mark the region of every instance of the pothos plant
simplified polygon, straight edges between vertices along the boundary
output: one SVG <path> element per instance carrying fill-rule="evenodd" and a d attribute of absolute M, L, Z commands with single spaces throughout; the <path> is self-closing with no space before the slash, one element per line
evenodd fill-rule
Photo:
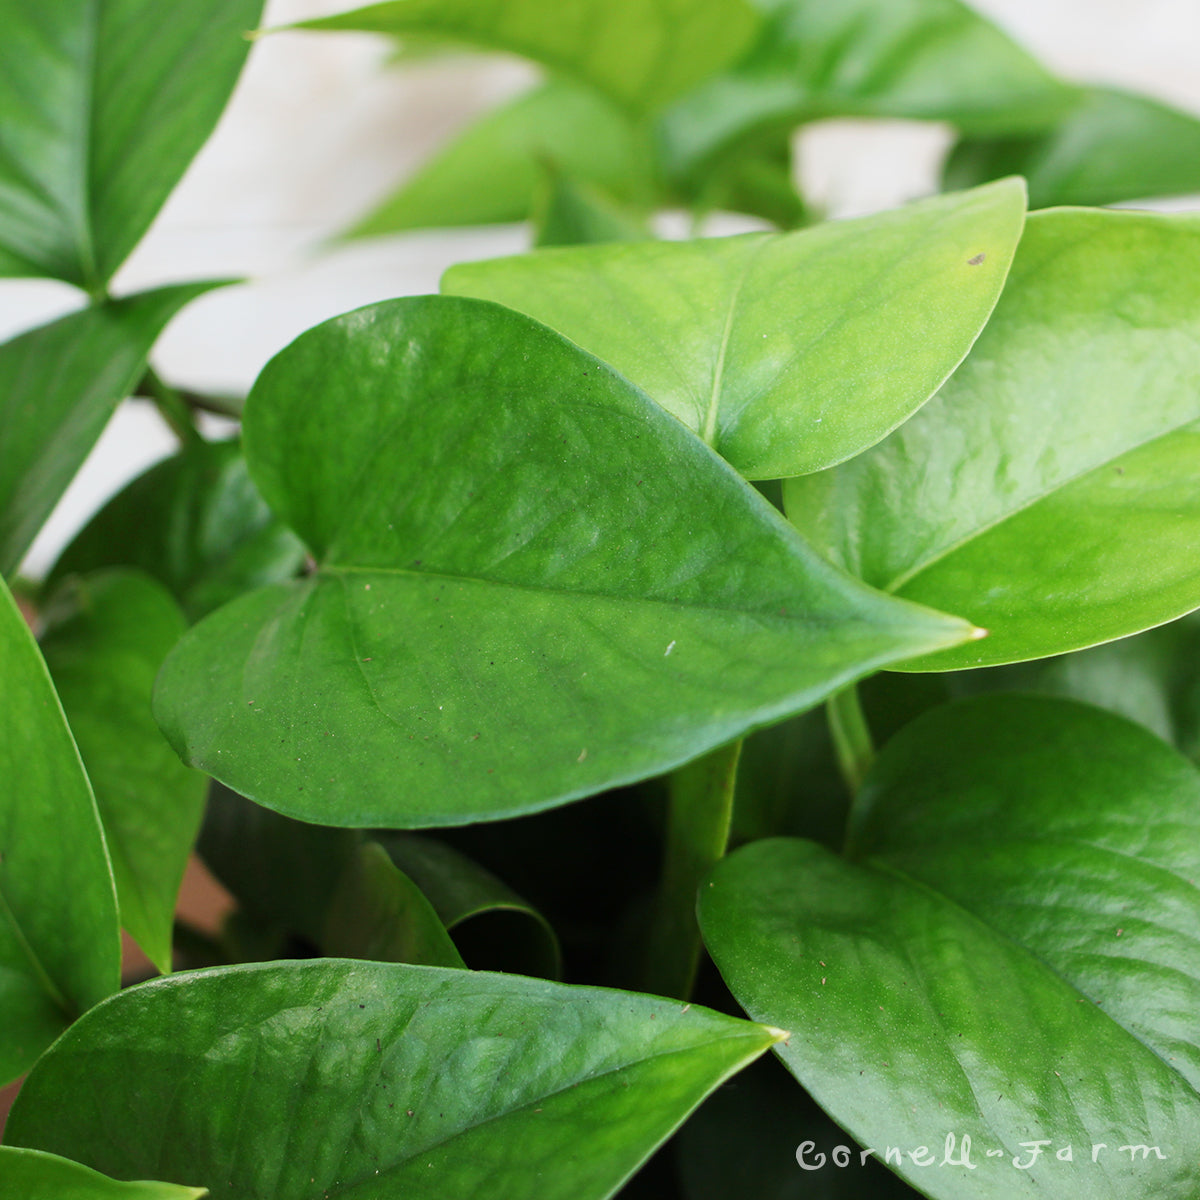
<path fill-rule="evenodd" d="M 146 366 L 160 329 L 205 283 L 114 299 L 107 283 L 217 119 L 260 15 L 257 0 L 175 3 L 167 23 L 147 0 L 3 1 L 0 270 L 78 284 L 87 307 L 0 346 L 0 565 L 9 578 L 114 406 L 134 389 L 155 398 L 182 447 L 98 511 L 40 586 L 0 587 L 0 1078 L 27 1075 L 0 1148 L 0 1197 L 300 1198 L 713 1196 L 1194 1197 L 1200 1143 L 1200 775 L 1200 514 L 1200 225 L 1195 217 L 1068 208 L 1027 213 L 1023 169 L 1039 199 L 1095 202 L 1195 187 L 1194 122 L 1143 99 L 1066 86 L 957 2 L 744 5 L 740 0 L 477 4 L 403 0 L 322 22 L 525 53 L 556 75 L 451 147 L 363 229 L 534 216 L 543 242 L 592 242 L 449 270 L 440 295 L 382 302 L 318 325 L 267 363 L 245 404 L 241 442 L 204 442 L 191 419 L 209 400 L 172 388 Z M 738 207 L 791 227 L 812 219 L 788 173 L 787 135 L 797 123 L 838 113 L 952 119 L 964 135 L 947 171 L 965 189 L 863 220 L 672 244 L 649 239 L 644 216 L 658 204 Z M 218 938 L 172 923 L 175 891 L 195 841 L 240 906 Z M 163 976 L 119 991 L 119 927 L 135 936 Z"/>

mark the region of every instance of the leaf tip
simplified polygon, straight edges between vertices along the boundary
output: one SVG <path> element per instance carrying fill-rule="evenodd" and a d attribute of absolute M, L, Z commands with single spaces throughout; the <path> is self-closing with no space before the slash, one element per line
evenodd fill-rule
<path fill-rule="evenodd" d="M 977 641 L 987 637 L 990 631 L 984 628 L 973 626 L 969 636 L 971 641 Z"/>

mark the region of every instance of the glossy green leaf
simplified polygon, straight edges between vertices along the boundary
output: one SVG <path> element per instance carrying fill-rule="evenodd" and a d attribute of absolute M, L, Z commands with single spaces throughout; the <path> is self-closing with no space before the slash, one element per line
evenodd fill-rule
<path fill-rule="evenodd" d="M 503 970 L 552 978 L 562 977 L 562 957 L 556 933 L 543 915 L 497 876 L 448 844 L 427 836 L 395 833 L 378 836 L 394 863 L 420 887 L 471 967 L 478 969 Z"/>
<path fill-rule="evenodd" d="M 1023 660 L 1085 647 L 1160 624 L 1200 605 L 1200 494 L 1195 485 L 1200 453 L 1200 220 L 1191 216 L 1058 209 L 1031 217 L 1004 294 L 971 355 L 935 398 L 880 445 L 831 471 L 787 482 L 785 496 L 789 516 L 812 542 L 864 580 L 888 592 L 965 615 L 991 633 L 968 651 L 943 654 L 906 666 L 942 670 Z"/>
<path fill-rule="evenodd" d="M 546 162 L 552 162 L 573 178 L 600 188 L 616 199 L 642 208 L 650 203 L 653 193 L 652 152 L 648 133 L 618 107 L 591 89 L 561 80 L 551 80 L 484 116 L 433 156 L 389 198 L 351 229 L 350 237 L 370 236 L 426 227 L 464 226 L 522 221 L 530 215 Z"/>
<path fill-rule="evenodd" d="M 465 965 L 437 912 L 415 883 L 394 865 L 386 850 L 377 841 L 363 844 L 340 880 L 326 917 L 321 945 L 327 953 L 343 957 L 395 963 L 408 963 L 461 968 Z"/>
<path fill-rule="evenodd" d="M 253 799 L 285 814 L 328 824 L 397 827 L 459 823 L 530 812 L 671 768 L 754 727 L 811 705 L 843 682 L 921 647 L 948 646 L 974 634 L 963 622 L 882 598 L 824 564 L 769 505 L 675 420 L 605 365 L 521 314 L 477 300 L 427 296 L 386 302 L 333 320 L 306 333 L 267 365 L 246 402 L 245 442 L 250 469 L 269 504 L 306 540 L 319 566 L 306 580 L 250 593 L 196 626 L 165 662 L 156 693 L 156 716 L 182 757 Z"/>
<path fill-rule="evenodd" d="M 1012 173 L 1027 177 L 1032 208 L 1060 205 L 1101 205 L 1160 196 L 1182 195 L 1200 192 L 1200 119 L 1142 96 L 1111 89 L 1088 88 L 1068 115 L 1047 132 L 1022 138 L 966 138 L 957 145 L 946 163 L 944 180 L 946 187 L 967 187 Z"/>
<path fill-rule="evenodd" d="M 766 22 L 754 50 L 730 70 L 712 78 L 668 110 L 663 123 L 664 154 L 672 176 L 701 174 L 712 159 L 761 131 L 835 116 L 866 116 L 948 121 L 971 132 L 1019 132 L 1046 127 L 1075 100 L 1075 91 L 1059 82 L 1000 30 L 959 0 L 843 0 L 835 5 L 821 0 L 756 0 Z"/>
<path fill-rule="evenodd" d="M 188 856 L 200 824 L 206 790 L 205 777 L 181 764 L 154 722 L 150 704 L 154 679 L 163 659 L 187 627 L 184 617 L 170 595 L 158 584 L 137 572 L 107 570 L 77 579 L 57 593 L 48 606 L 49 624 L 42 638 L 42 650 L 93 787 L 111 859 L 121 923 L 163 973 L 171 970 L 172 926 L 176 900 Z"/>
<path fill-rule="evenodd" d="M 723 860 L 702 892 L 700 919 L 709 948 L 739 1001 L 760 1020 L 789 1022 L 794 1033 L 779 1052 L 787 1065 L 835 1120 L 881 1157 L 896 1147 L 899 1173 L 936 1200 L 1192 1196 L 1200 1138 L 1200 1046 L 1193 1015 L 1200 1000 L 1200 906 L 1194 882 L 1200 869 L 1200 774 L 1187 760 L 1139 727 L 1098 709 L 1049 698 L 996 696 L 938 708 L 904 729 L 883 750 L 859 797 L 849 837 L 856 861 L 846 861 L 809 842 L 760 841 Z M 970 1137 L 970 1167 L 955 1164 Z"/>
<path fill-rule="evenodd" d="M 243 33 L 257 24 L 263 0 L 173 0 L 167 22 L 155 0 L 2 0 L 0 18 L 5 34 L 0 53 L 0 109 L 5 115 L 0 150 L 0 275 L 50 275 L 97 293 L 137 243 L 222 112 L 249 48 Z"/>
<path fill-rule="evenodd" d="M 3 1146 L 0 1150 L 0 1200 L 199 1200 L 209 1194 L 207 1189 L 152 1182 L 121 1182 L 99 1174 L 89 1168 L 61 1157 L 34 1150 Z"/>
<path fill-rule="evenodd" d="M 72 1019 L 119 987 L 120 942 L 112 877 L 93 796 L 41 655 L 6 586 L 0 580 L 0 676 L 6 701 L 0 726 L 0 1085 L 21 1074 Z"/>
<path fill-rule="evenodd" d="M 69 575 L 111 566 L 133 566 L 145 571 L 169 589 L 190 617 L 195 620 L 251 588 L 293 577 L 302 565 L 304 552 L 299 540 L 272 515 L 251 480 L 236 440 L 216 443 L 195 442 L 136 478 L 103 506 L 65 549 L 46 580 L 51 587 Z"/>
<path fill-rule="evenodd" d="M 624 210 L 601 192 L 585 183 L 573 180 L 551 166 L 546 172 L 544 188 L 535 203 L 532 215 L 535 245 L 539 247 L 577 245 L 648 240 L 652 236 L 644 222 L 635 214 Z"/>
<path fill-rule="evenodd" d="M 327 913 L 340 880 L 356 859 L 362 839 L 356 832 L 294 821 L 255 804 L 213 780 L 196 849 L 214 875 L 237 900 L 240 908 L 252 924 L 277 926 L 320 945 Z"/>
<path fill-rule="evenodd" d="M 556 72 L 587 83 L 634 110 L 656 109 L 735 60 L 748 48 L 758 28 L 758 16 L 747 0 L 627 0 L 619 5 L 602 0 L 507 0 L 503 3 L 481 3 L 477 0 L 393 0 L 333 16 L 304 22 L 298 27 L 321 30 L 362 30 L 399 35 L 413 33 L 445 37 L 480 47 L 513 52 L 540 62 Z"/>
<path fill-rule="evenodd" d="M 71 1029 L 26 1081 L 7 1126 L 10 1141 L 73 1156 L 108 1173 L 201 1178 L 216 1196 L 254 1196 L 261 1200 L 303 1200 L 328 1193 L 364 1200 L 436 1200 L 487 1194 L 514 1200 L 598 1200 L 610 1196 L 709 1091 L 767 1049 L 780 1033 L 700 1008 L 628 993 L 437 968 L 317 960 L 174 976 L 123 993 Z"/>
<path fill-rule="evenodd" d="M 1021 181 L 1011 179 L 970 193 L 935 198 L 892 212 L 783 235 L 753 234 L 732 238 L 569 249 L 453 267 L 444 276 L 443 291 L 495 300 L 556 328 L 627 376 L 750 478 L 774 478 L 822 469 L 855 454 L 882 438 L 928 399 L 967 353 L 999 297 L 1025 218 Z"/>
<path fill-rule="evenodd" d="M 206 283 L 171 287 L 93 306 L 16 337 L 0 347 L 0 427 L 5 430 L 0 446 L 0 571 L 7 575 L 16 568 L 47 516 L 86 457 L 119 402 L 127 396 L 144 371 L 147 355 L 164 326 L 185 303 L 217 285 Z"/>

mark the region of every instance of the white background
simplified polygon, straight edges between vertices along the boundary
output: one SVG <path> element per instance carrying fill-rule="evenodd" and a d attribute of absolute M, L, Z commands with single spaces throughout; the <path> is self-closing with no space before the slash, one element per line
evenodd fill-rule
<path fill-rule="evenodd" d="M 172 383 L 206 390 L 243 395 L 266 360 L 300 332 L 330 315 L 390 296 L 435 292 L 441 272 L 452 262 L 519 251 L 528 241 L 522 228 L 411 234 L 338 246 L 327 245 L 337 232 L 368 210 L 451 133 L 534 79 L 533 70 L 515 61 L 461 59 L 387 68 L 386 45 L 371 36 L 281 33 L 257 42 L 230 106 L 217 130 L 113 285 L 117 294 L 195 278 L 233 276 L 253 282 L 213 293 L 188 307 L 170 326 L 155 351 L 155 365 Z M 1189 0 L 974 0 L 974 7 L 997 22 L 1057 72 L 1072 80 L 1123 85 L 1200 115 L 1200 2 Z M 933 124 L 837 121 L 810 127 L 800 135 L 798 159 L 806 195 L 839 217 L 876 211 L 933 191 L 948 132 Z M 26 560 L 26 573 L 44 572 L 64 542 L 108 494 L 174 447 L 173 440 L 146 404 L 124 404 Z M 78 292 L 47 281 L 0 281 L 0 338 L 78 307 Z M 265 24 L 274 25 L 347 7 L 332 0 L 272 0 Z M 724 222 L 716 233 L 745 226 Z"/>

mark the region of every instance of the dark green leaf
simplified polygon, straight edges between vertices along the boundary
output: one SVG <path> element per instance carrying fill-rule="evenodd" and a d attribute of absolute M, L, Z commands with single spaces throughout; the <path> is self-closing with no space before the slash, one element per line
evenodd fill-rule
<path fill-rule="evenodd" d="M 573 179 L 583 181 L 638 209 L 649 206 L 654 192 L 651 139 L 624 111 L 591 89 L 555 79 L 524 94 L 483 117 L 436 154 L 392 195 L 351 230 L 349 237 L 370 236 L 418 228 L 475 225 L 522 221 L 530 215 L 546 161 L 555 164 Z"/>
<path fill-rule="evenodd" d="M 0 109 L 5 115 L 0 149 L 0 274 L 53 276 L 97 293 L 127 256 L 217 122 L 249 49 L 243 33 L 257 24 L 263 0 L 172 0 L 169 21 L 153 0 L 1 0 L 0 23 L 6 32 L 0 50 Z"/>
<path fill-rule="evenodd" d="M 354 832 L 312 825 L 284 817 L 249 801 L 215 781 L 211 785 L 207 808 L 197 848 L 206 865 L 235 898 L 252 924 L 275 925 L 320 945 L 329 906 L 340 880 L 356 859 L 362 837 Z"/>
<path fill-rule="evenodd" d="M 635 111 L 659 108 L 734 60 L 750 45 L 759 24 L 754 9 L 746 0 L 629 0 L 617 5 L 604 0 L 514 0 L 482 4 L 477 0 L 395 0 L 300 24 L 301 29 L 362 30 L 399 35 L 412 33 L 445 37 L 488 49 L 510 51 L 540 62 L 554 71 L 592 85 Z"/>
<path fill-rule="evenodd" d="M 193 620 L 252 588 L 293 577 L 303 562 L 303 546 L 270 512 L 251 481 L 236 441 L 191 443 L 178 454 L 150 468 L 110 500 L 63 551 L 47 582 L 51 587 L 67 575 L 109 566 L 137 566 L 169 589 Z"/>
<path fill-rule="evenodd" d="M 1147 98 L 1111 89 L 1090 88 L 1082 93 L 1078 105 L 1052 129 L 1030 137 L 1005 139 L 966 138 L 955 147 L 944 170 L 946 187 L 965 187 L 1010 174 L 1023 174 L 1028 180 L 1031 207 L 1041 208 L 1059 205 L 1102 205 L 1145 198 L 1188 194 L 1200 191 L 1200 119 Z"/>
<path fill-rule="evenodd" d="M 110 570 L 78 578 L 55 595 L 48 608 L 50 623 L 42 639 L 42 650 L 93 787 L 111 859 L 121 923 L 163 973 L 171 970 L 172 923 L 180 881 L 201 820 L 206 786 L 204 776 L 182 765 L 163 737 L 152 716 L 150 701 L 154 679 L 163 659 L 187 627 L 182 612 L 162 587 L 140 573 Z"/>
<path fill-rule="evenodd" d="M 445 843 L 426 836 L 407 834 L 386 834 L 379 837 L 395 864 L 420 887 L 472 967 L 557 978 L 562 976 L 562 958 L 556 934 L 542 914 L 493 873 Z"/>
<path fill-rule="evenodd" d="M 57 1156 L 38 1151 L 0 1146 L 0 1200 L 197 1200 L 209 1194 L 206 1189 L 151 1182 L 120 1182 L 99 1174 L 82 1165 Z"/>
<path fill-rule="evenodd" d="M 141 377 L 149 351 L 168 320 L 190 300 L 217 285 L 206 283 L 171 287 L 93 306 L 21 335 L 0 346 L 0 426 L 5 433 L 0 445 L 0 573 L 11 574 L 119 403 Z"/>
<path fill-rule="evenodd" d="M 995 696 L 933 710 L 903 730 L 884 748 L 859 797 L 850 835 L 856 862 L 847 862 L 806 841 L 759 841 L 722 861 L 702 891 L 701 922 L 710 950 L 740 1002 L 761 1020 L 790 1022 L 793 1034 L 779 1052 L 787 1065 L 838 1123 L 882 1157 L 889 1146 L 901 1150 L 899 1173 L 937 1200 L 1038 1196 L 1079 1200 L 1126 1195 L 1185 1198 L 1194 1194 L 1194 1162 L 1200 1150 L 1200 1047 L 1191 1015 L 1200 1003 L 1200 907 L 1194 881 L 1200 868 L 1200 772 L 1140 727 L 1096 709 L 1050 698 Z M 953 1134 L 959 1155 L 969 1135 L 973 1168 L 943 1164 Z"/>
<path fill-rule="evenodd" d="M 481 301 L 429 296 L 385 302 L 328 322 L 304 335 L 268 364 L 247 401 L 245 435 L 250 468 L 269 504 L 303 537 L 320 563 L 312 577 L 250 594 L 209 617 L 180 643 L 160 674 L 155 714 L 181 755 L 251 798 L 288 815 L 347 826 L 416 827 L 527 813 L 674 767 L 755 727 L 811 705 L 848 680 L 920 647 L 952 645 L 974 633 L 963 622 L 879 597 L 823 563 L 768 504 L 675 420 L 607 366 L 520 314 Z"/>
<path fill-rule="evenodd" d="M 774 478 L 814 471 L 841 461 L 879 440 L 927 400 L 967 353 L 1000 295 L 1024 220 L 1024 192 L 1020 181 L 1009 180 L 974 192 L 932 199 L 886 214 L 780 235 L 754 234 L 733 238 L 574 248 L 453 267 L 444 275 L 443 291 L 495 300 L 546 322 L 626 375 L 750 478 Z"/>
<path fill-rule="evenodd" d="M 465 965 L 436 911 L 414 882 L 394 865 L 386 850 L 375 841 L 361 845 L 335 890 L 326 917 L 321 945 L 327 953 L 343 957 L 395 963 L 409 963 L 461 968 Z"/>
<path fill-rule="evenodd" d="M 1200 218 L 1060 209 L 1031 217 L 1004 294 L 971 355 L 931 402 L 878 446 L 833 470 L 787 482 L 785 496 L 789 516 L 816 546 L 876 588 L 965 615 L 991 633 L 967 651 L 944 653 L 905 667 L 940 670 L 1012 662 L 1086 647 L 1163 623 L 1200 605 L 1200 494 L 1195 485 L 1200 450 Z"/>
<path fill-rule="evenodd" d="M 703 1009 L 633 994 L 438 968 L 319 960 L 173 976 L 125 992 L 75 1026 L 29 1077 L 9 1118 L 8 1137 L 17 1143 L 64 1152 L 112 1174 L 202 1178 L 215 1196 L 253 1196 L 261 1200 L 304 1200 L 325 1195 L 430 1200 L 489 1195 L 515 1200 L 599 1200 L 610 1196 L 709 1091 L 756 1057 L 781 1034 Z"/>
<path fill-rule="evenodd" d="M 757 1 L 767 20 L 754 50 L 732 69 L 706 82 L 668 111 L 663 122 L 664 151 L 670 175 L 680 177 L 703 175 L 708 162 L 749 137 L 828 116 L 868 116 L 950 121 L 965 131 L 985 133 L 1022 132 L 1047 126 L 1075 100 L 1076 91 L 1060 83 L 1006 35 L 958 0 L 766 0 Z"/>
<path fill-rule="evenodd" d="M 0 674 L 7 702 L 0 726 L 0 1085 L 22 1073 L 74 1017 L 119 987 L 120 942 L 113 882 L 94 799 L 44 663 L 31 634 L 6 587 L 0 579 Z"/>

